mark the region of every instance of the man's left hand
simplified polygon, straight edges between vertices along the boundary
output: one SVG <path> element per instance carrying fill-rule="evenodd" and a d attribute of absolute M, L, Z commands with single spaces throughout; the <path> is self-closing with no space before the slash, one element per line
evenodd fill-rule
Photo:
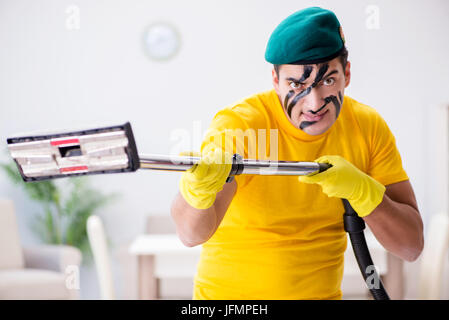
<path fill-rule="evenodd" d="M 299 176 L 298 180 L 305 183 L 318 184 L 322 187 L 322 191 L 330 197 L 335 197 L 347 199 L 360 217 L 364 217 L 368 215 L 382 202 L 385 191 L 385 186 L 360 170 L 341 156 L 334 156 L 326 155 L 314 160 L 317 162 L 330 164 L 333 166 L 323 172 L 316 174 L 304 176 Z"/>

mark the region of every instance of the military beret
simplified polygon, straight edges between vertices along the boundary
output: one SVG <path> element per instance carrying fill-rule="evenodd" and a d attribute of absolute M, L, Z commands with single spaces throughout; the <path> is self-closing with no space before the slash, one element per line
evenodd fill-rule
<path fill-rule="evenodd" d="M 265 55 L 266 61 L 273 64 L 314 64 L 330 60 L 338 56 L 344 48 L 344 36 L 339 22 L 336 16 L 332 11 L 317 7 L 311 7 L 296 12 L 284 19 L 276 28 L 271 35 L 267 44 Z"/>

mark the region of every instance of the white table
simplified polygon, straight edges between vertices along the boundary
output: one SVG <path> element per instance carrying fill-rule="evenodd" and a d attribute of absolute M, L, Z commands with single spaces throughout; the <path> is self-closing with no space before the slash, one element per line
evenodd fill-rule
<path fill-rule="evenodd" d="M 138 236 L 132 243 L 129 249 L 130 253 L 138 256 L 138 267 L 139 299 L 157 299 L 159 290 L 158 279 L 165 278 L 193 277 L 196 271 L 196 267 L 201 251 L 201 246 L 198 246 L 190 248 L 183 245 L 176 234 L 144 234 Z M 388 253 L 377 241 L 370 232 L 365 232 L 368 246 L 373 260 L 377 267 L 380 274 L 385 276 L 384 283 L 387 290 L 392 298 L 400 299 L 402 294 L 402 261 Z M 349 239 L 345 256 L 344 279 L 353 276 L 361 276 L 352 249 Z"/>
<path fill-rule="evenodd" d="M 189 277 L 193 278 L 199 258 L 202 246 L 198 246 L 190 248 L 183 245 L 176 234 L 144 234 L 137 237 L 132 243 L 129 249 L 130 253 L 138 256 L 138 277 L 139 299 L 158 299 L 159 286 L 158 279 L 164 278 Z"/>

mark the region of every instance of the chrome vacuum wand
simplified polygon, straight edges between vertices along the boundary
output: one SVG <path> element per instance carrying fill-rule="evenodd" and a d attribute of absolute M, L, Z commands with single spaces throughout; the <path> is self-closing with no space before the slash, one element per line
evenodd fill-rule
<path fill-rule="evenodd" d="M 200 157 L 161 155 L 138 155 L 137 149 L 130 123 L 123 124 L 125 125 L 76 131 L 16 136 L 7 139 L 8 147 L 11 155 L 18 167 L 24 181 L 28 182 L 83 175 L 128 172 L 132 172 L 141 169 L 146 169 L 172 171 L 183 171 L 187 170 L 200 161 Z M 329 165 L 311 162 L 273 161 L 244 159 L 236 153 L 233 157 L 233 162 L 229 180 L 235 175 L 242 174 L 265 175 L 303 175 L 326 170 Z"/>
<path fill-rule="evenodd" d="M 68 132 L 64 132 L 15 136 L 7 139 L 8 148 L 12 157 L 16 163 L 23 179 L 27 182 L 82 175 L 130 172 L 140 169 L 146 169 L 172 171 L 186 171 L 200 161 L 200 157 L 155 155 L 138 155 L 137 149 L 130 123 L 124 125 Z M 243 159 L 239 154 L 234 154 L 231 170 L 227 182 L 232 181 L 233 177 L 240 174 L 265 175 L 287 175 L 298 176 L 321 172 L 329 168 L 329 164 L 310 162 L 274 161 Z M 360 269 L 365 280 L 372 276 L 366 271 L 373 264 L 366 243 L 363 232 L 365 225 L 363 221 L 351 207 L 348 201 L 343 199 L 345 209 L 344 220 L 344 228 L 349 234 Z M 384 300 L 389 298 L 378 276 L 375 272 L 376 279 L 379 279 L 380 287 L 369 288 L 375 299 Z"/>
<path fill-rule="evenodd" d="M 327 164 L 312 162 L 278 161 L 243 159 L 240 155 L 236 154 L 233 157 L 233 168 L 231 171 L 231 175 L 243 174 L 260 175 L 290 175 L 295 176 L 311 174 L 311 173 L 323 171 L 328 168 Z M 200 161 L 200 157 L 184 156 L 171 156 L 163 155 L 149 154 L 139 156 L 141 169 L 163 170 L 170 171 L 185 171 L 187 170 Z"/>

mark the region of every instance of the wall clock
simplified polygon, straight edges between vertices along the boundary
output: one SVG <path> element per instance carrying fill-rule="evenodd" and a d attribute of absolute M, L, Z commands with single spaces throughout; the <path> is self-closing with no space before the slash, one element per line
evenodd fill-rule
<path fill-rule="evenodd" d="M 168 23 L 164 22 L 159 22 L 151 25 L 147 27 L 144 33 L 144 49 L 147 55 L 153 60 L 168 60 L 174 57 L 178 53 L 180 46 L 180 36 L 178 32 L 175 27 Z"/>

